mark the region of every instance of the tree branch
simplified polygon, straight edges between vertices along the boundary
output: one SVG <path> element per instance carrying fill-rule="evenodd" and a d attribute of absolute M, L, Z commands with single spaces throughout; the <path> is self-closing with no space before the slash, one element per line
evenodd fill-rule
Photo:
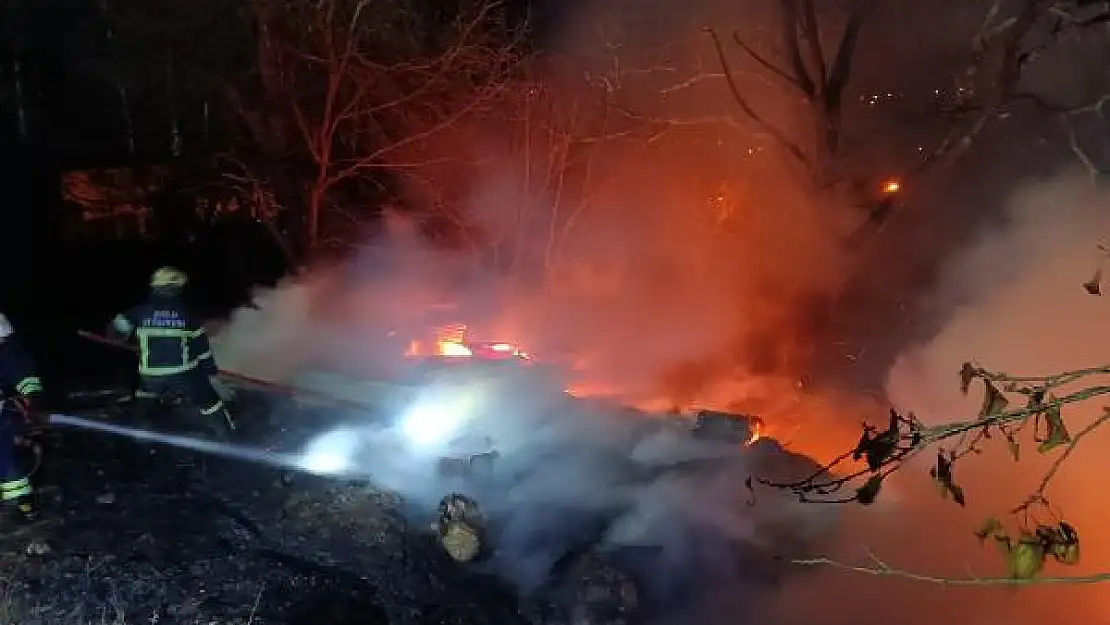
<path fill-rule="evenodd" d="M 1081 576 L 1050 576 L 1025 579 L 1006 577 L 950 577 L 921 574 L 893 567 L 869 552 L 870 565 L 853 565 L 829 558 L 823 557 L 808 559 L 792 559 L 786 561 L 797 566 L 820 567 L 829 567 L 845 572 L 878 577 L 895 577 L 923 583 L 954 587 L 983 586 L 1073 585 L 1096 584 L 1110 581 L 1110 572 Z"/>
<path fill-rule="evenodd" d="M 1013 460 L 1018 461 L 1020 448 L 1016 438 L 1026 424 L 1033 423 L 1038 454 L 1058 453 L 1030 497 L 1009 512 L 1019 519 L 1020 534 L 1014 538 L 1006 534 L 1000 521 L 992 517 L 976 534 L 982 543 L 989 538 L 1003 548 L 1010 576 L 994 578 L 956 578 L 932 576 L 896 569 L 869 553 L 870 565 L 854 565 L 823 557 L 789 561 L 802 566 L 829 566 L 851 572 L 880 576 L 893 576 L 942 585 L 1080 584 L 1110 581 L 1110 573 L 1065 577 L 1048 577 L 1039 575 L 1049 557 L 1066 566 L 1079 562 L 1079 532 L 1063 520 L 1055 524 L 1031 523 L 1030 511 L 1034 506 L 1048 510 L 1053 518 L 1060 519 L 1050 506 L 1046 491 L 1067 460 L 1072 457 L 1081 440 L 1110 422 L 1110 408 L 1104 407 L 1101 415 L 1070 437 L 1060 410 L 1062 406 L 1109 394 L 1110 386 L 1095 383 L 1057 397 L 1051 394 L 1091 376 L 1110 376 L 1110 364 L 1044 376 L 1018 376 L 988 371 L 966 362 L 960 372 L 960 389 L 966 393 L 971 382 L 981 380 L 985 391 L 981 411 L 975 420 L 953 421 L 928 428 L 912 415 L 904 416 L 892 409 L 888 427 L 883 431 L 866 424 L 860 442 L 820 471 L 796 482 L 778 484 L 759 479 L 760 484 L 793 492 L 803 501 L 873 503 L 886 477 L 906 467 L 912 459 L 929 449 L 937 449 L 937 461 L 930 474 L 941 492 L 963 506 L 966 496 L 954 478 L 954 465 L 963 458 L 982 453 L 981 444 L 998 434 L 1008 442 Z M 865 459 L 867 467 L 847 470 L 845 476 L 830 475 L 839 465 Z M 1007 411 L 1010 401 L 1004 393 L 1026 397 L 1025 407 Z M 865 481 L 852 495 L 829 498 L 857 481 Z M 1044 438 L 1038 438 L 1036 429 L 1042 420 L 1048 428 Z"/>
<path fill-rule="evenodd" d="M 733 31 L 732 37 L 736 44 L 759 65 L 775 76 L 786 82 L 791 86 L 801 92 L 805 98 L 810 97 L 806 85 L 795 76 L 783 69 L 779 67 L 761 55 L 750 46 L 746 44 L 740 36 L 738 31 Z"/>
<path fill-rule="evenodd" d="M 827 85 L 827 71 L 825 59 L 825 54 L 822 44 L 819 24 L 817 18 L 814 0 L 802 0 L 801 30 L 802 36 L 808 45 L 810 63 L 813 68 L 813 82 L 818 85 Z"/>
<path fill-rule="evenodd" d="M 758 114 L 741 93 L 738 86 L 732 76 L 732 69 L 716 31 L 710 28 L 704 30 L 710 37 L 734 102 L 741 111 L 758 125 L 764 132 L 773 137 L 778 144 L 785 149 L 804 167 L 809 168 L 809 162 L 803 150 L 783 133 Z"/>
<path fill-rule="evenodd" d="M 802 55 L 798 33 L 801 20 L 797 4 L 798 0 L 779 0 L 782 11 L 781 38 L 789 59 L 790 69 L 803 93 L 807 99 L 812 99 L 819 95 L 818 89 L 823 88 L 823 84 L 817 83 L 810 74 Z"/>

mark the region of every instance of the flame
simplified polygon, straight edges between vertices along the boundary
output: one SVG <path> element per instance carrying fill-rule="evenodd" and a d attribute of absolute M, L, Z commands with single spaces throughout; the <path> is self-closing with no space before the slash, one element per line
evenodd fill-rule
<path fill-rule="evenodd" d="M 419 340 L 411 340 L 405 353 L 405 357 L 431 356 L 454 357 L 469 357 L 473 355 L 472 350 L 465 344 L 461 342 L 449 339 L 440 339 L 433 342 L 429 349 L 424 342 Z"/>
<path fill-rule="evenodd" d="M 751 446 L 764 439 L 772 438 L 794 449 L 794 428 L 780 406 L 790 403 L 788 396 L 778 397 L 795 389 L 778 386 L 765 380 L 752 379 L 740 384 L 724 385 L 719 392 L 707 389 L 697 397 L 689 397 L 682 401 L 680 412 L 693 414 L 694 406 L 758 416 L 750 416 L 750 434 L 744 445 Z M 643 389 L 632 391 L 619 382 L 596 375 L 597 370 L 579 356 L 573 363 L 563 363 L 560 369 L 569 367 L 570 379 L 564 381 L 564 393 L 578 399 L 608 399 L 639 410 L 650 416 L 678 409 L 671 394 L 659 390 Z M 462 323 L 436 327 L 428 339 L 411 341 L 406 355 L 455 359 L 517 358 L 532 362 L 533 356 L 513 340 L 490 342 L 472 342 L 468 326 Z M 823 461 L 836 456 L 842 449 L 832 449 L 826 432 L 820 437 L 823 444 L 817 446 L 808 438 L 801 447 L 805 452 L 814 453 Z M 810 406 L 802 412 L 829 410 L 824 406 Z M 513 334 L 510 327 L 496 329 L 503 336 Z M 546 357 L 541 353 L 536 357 L 542 362 Z M 839 445 L 841 437 L 833 437 Z M 768 416 L 774 423 L 765 421 Z M 753 401 L 744 402 L 743 397 Z M 778 396 L 776 401 L 768 400 Z"/>
<path fill-rule="evenodd" d="M 900 181 L 893 179 L 883 182 L 882 189 L 883 193 L 888 195 L 898 193 L 901 189 L 901 185 Z"/>
<path fill-rule="evenodd" d="M 467 327 L 461 323 L 442 327 L 436 330 L 434 340 L 427 342 L 415 339 L 410 342 L 405 352 L 405 357 L 434 356 L 456 358 L 483 356 L 490 352 L 509 357 L 515 357 L 524 360 L 532 360 L 531 355 L 516 344 L 508 342 L 486 343 L 475 344 L 467 342 Z"/>
<path fill-rule="evenodd" d="M 765 424 L 764 424 L 763 420 L 757 417 L 752 417 L 749 424 L 751 429 L 751 434 L 745 445 L 749 446 L 753 445 L 762 438 L 764 437 Z"/>
<path fill-rule="evenodd" d="M 471 357 L 473 354 L 472 350 L 465 344 L 452 340 L 438 340 L 435 346 L 435 354 L 439 356 L 448 357 Z"/>

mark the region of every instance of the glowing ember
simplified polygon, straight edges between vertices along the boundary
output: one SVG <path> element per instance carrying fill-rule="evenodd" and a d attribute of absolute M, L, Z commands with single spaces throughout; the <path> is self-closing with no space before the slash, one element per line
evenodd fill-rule
<path fill-rule="evenodd" d="M 882 184 L 882 189 L 885 194 L 893 194 L 898 193 L 901 189 L 901 185 L 899 181 L 895 180 L 888 180 Z"/>

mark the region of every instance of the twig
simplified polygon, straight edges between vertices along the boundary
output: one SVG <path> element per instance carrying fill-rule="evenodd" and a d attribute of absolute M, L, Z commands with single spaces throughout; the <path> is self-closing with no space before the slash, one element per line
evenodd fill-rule
<path fill-rule="evenodd" d="M 1102 415 L 1093 421 L 1073 436 L 1065 448 L 1055 459 L 1033 495 L 1042 501 L 1045 501 L 1045 494 L 1048 487 L 1065 462 L 1075 450 L 1079 442 L 1085 437 L 1110 421 L 1110 411 L 1104 411 Z"/>
<path fill-rule="evenodd" d="M 952 476 L 952 464 L 966 455 L 980 452 L 979 445 L 994 427 L 1012 444 L 1016 434 L 1034 418 L 1049 414 L 1050 440 L 1061 432 L 1052 433 L 1051 427 L 1060 427 L 1058 410 L 1062 406 L 1110 393 L 1110 386 L 1093 385 L 1059 397 L 1048 395 L 1049 391 L 1090 376 L 1110 374 L 1110 366 L 1100 366 L 1043 376 L 1017 376 L 987 371 L 967 363 L 960 372 L 961 386 L 965 391 L 970 381 L 982 380 L 986 387 L 983 412 L 975 420 L 954 422 L 926 428 L 912 415 L 905 417 L 892 410 L 889 426 L 882 433 L 865 424 L 865 435 L 852 455 L 867 454 L 871 466 L 842 477 L 829 477 L 827 471 L 848 458 L 847 453 L 804 480 L 790 484 L 762 484 L 791 490 L 804 501 L 811 501 L 808 494 L 825 495 L 835 493 L 853 481 L 868 476 L 868 484 L 879 483 L 892 473 L 905 467 L 912 458 L 929 449 L 938 448 L 939 462 L 930 474 L 955 499 L 960 491 Z M 1051 557 L 1066 564 L 1074 564 L 1078 555 L 1078 534 L 1049 504 L 1046 494 L 1053 480 L 1081 442 L 1090 434 L 1110 422 L 1110 408 L 1104 408 L 1103 413 L 1066 441 L 1064 448 L 1054 459 L 1035 490 L 1022 504 L 1009 512 L 1020 517 L 1023 528 L 1029 521 L 1029 511 L 1034 506 L 1043 506 L 1057 521 L 1057 525 L 1037 524 L 1035 532 L 1022 528 L 1021 541 L 1036 540 L 1043 546 L 1039 558 Z M 968 586 L 1102 583 L 1110 580 L 1110 572 L 1079 576 L 1039 577 L 1033 572 L 1016 574 L 1012 577 L 952 577 L 929 575 L 895 568 L 868 551 L 869 565 L 850 564 L 826 557 L 785 560 L 799 566 L 826 566 L 849 572 L 875 576 L 898 577 L 919 582 L 950 586 Z M 1020 394 L 1030 398 L 1026 407 L 1010 411 L 998 410 L 1002 392 Z M 1007 558 L 1024 558 L 1005 534 L 998 534 L 1011 550 Z M 862 494 L 852 497 L 826 500 L 825 504 L 861 500 Z M 875 441 L 882 441 L 883 451 L 876 452 Z M 877 463 L 873 453 L 884 454 Z M 877 491 L 871 491 L 870 500 Z"/>
<path fill-rule="evenodd" d="M 255 600 L 249 615 L 246 625 L 253 625 L 260 602 L 265 589 L 265 584 L 263 583 L 256 594 Z"/>
<path fill-rule="evenodd" d="M 1021 579 L 1005 577 L 952 577 L 928 575 L 895 568 L 869 553 L 869 559 L 874 563 L 869 566 L 848 564 L 831 558 L 823 557 L 807 559 L 791 559 L 786 561 L 797 566 L 828 567 L 847 572 L 878 577 L 889 577 L 900 578 L 922 583 L 958 587 L 1053 585 L 1071 585 L 1104 583 L 1110 581 L 1110 572 L 1079 576 L 1038 577 L 1030 579 Z"/>

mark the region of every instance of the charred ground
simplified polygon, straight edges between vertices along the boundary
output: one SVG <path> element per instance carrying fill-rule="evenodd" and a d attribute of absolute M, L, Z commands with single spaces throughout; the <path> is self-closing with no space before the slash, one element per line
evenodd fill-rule
<path fill-rule="evenodd" d="M 336 483 L 302 476 L 290 482 L 279 470 L 254 464 L 202 457 L 182 450 L 149 447 L 99 434 L 67 430 L 53 432 L 44 439 L 44 463 L 35 476 L 42 494 L 43 522 L 0 539 L 6 578 L 2 623 L 288 623 L 292 624 L 397 623 L 524 623 L 511 592 L 481 578 L 464 573 L 450 563 L 424 528 L 411 528 L 400 511 L 398 500 L 366 484 Z"/>
<path fill-rule="evenodd" d="M 631 623 L 646 615 L 614 607 L 629 597 L 608 596 L 623 579 L 614 573 L 614 558 L 595 549 L 608 519 L 601 515 L 577 520 L 586 530 L 574 538 L 553 537 L 554 549 L 566 552 L 554 565 L 550 581 L 526 597 L 481 566 L 462 567 L 449 559 L 429 528 L 433 510 L 400 498 L 370 483 L 330 480 L 253 463 L 208 457 L 169 447 L 153 447 L 122 438 L 68 429 L 53 429 L 40 437 L 44 460 L 34 476 L 42 497 L 43 519 L 39 524 L 0 537 L 0 556 L 5 573 L 0 623 L 84 625 L 88 623 L 287 623 L 291 625 L 464 623 L 477 624 Z M 297 435 L 287 424 L 326 429 L 329 412 L 282 403 L 276 411 L 273 398 L 243 394 L 250 426 L 243 436 L 266 446 Z M 739 548 L 735 555 L 745 578 L 764 587 L 775 585 L 778 574 L 772 560 Z M 792 466 L 791 474 L 811 466 L 783 452 L 773 441 L 763 441 L 753 452 Z M 659 548 L 623 553 L 631 566 L 650 569 L 659 558 Z M 699 585 L 693 577 L 689 588 L 668 587 L 660 596 L 679 605 Z M 127 422 L 126 405 L 105 411 L 84 409 L 79 412 Z M 644 596 L 631 603 L 657 617 L 671 605 L 650 605 Z"/>

